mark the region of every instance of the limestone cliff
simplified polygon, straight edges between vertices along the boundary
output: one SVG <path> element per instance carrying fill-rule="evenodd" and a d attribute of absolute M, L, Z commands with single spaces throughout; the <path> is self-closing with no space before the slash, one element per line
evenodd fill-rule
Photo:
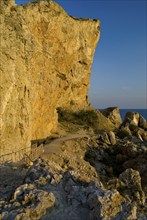
<path fill-rule="evenodd" d="M 1 141 L 0 148 L 2 153 L 7 153 L 25 147 L 30 146 L 30 140 L 43 138 L 49 135 L 57 126 L 57 116 L 56 107 L 68 107 L 75 110 L 88 107 L 87 95 L 90 82 L 90 74 L 92 61 L 96 45 L 100 35 L 100 24 L 99 20 L 85 19 L 77 19 L 67 15 L 67 14 L 59 5 L 54 2 L 46 1 L 41 1 L 37 3 L 29 3 L 18 7 L 13 0 L 0 0 L 0 47 L 1 51 L 0 60 L 0 68 L 1 76 L 0 80 L 1 86 L 1 101 L 0 105 L 1 115 Z"/>

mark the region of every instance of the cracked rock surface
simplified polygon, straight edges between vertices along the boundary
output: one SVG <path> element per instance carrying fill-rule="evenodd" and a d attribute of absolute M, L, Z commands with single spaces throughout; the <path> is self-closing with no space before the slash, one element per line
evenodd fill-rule
<path fill-rule="evenodd" d="M 139 139 L 134 141 L 122 140 L 117 137 L 113 134 L 113 145 L 109 143 L 106 134 L 100 133 L 100 135 L 92 135 L 87 145 L 87 139 L 83 138 L 71 140 L 67 140 L 62 144 L 61 151 L 52 153 L 44 154 L 38 159 L 34 161 L 33 165 L 26 170 L 22 183 L 12 192 L 7 201 L 1 200 L 0 206 L 1 218 L 6 220 L 13 219 L 37 219 L 48 220 L 46 219 L 57 220 L 59 219 L 64 220 L 81 220 L 79 219 L 88 220 L 98 219 L 106 220 L 133 220 L 142 220 L 146 219 L 146 188 L 144 176 L 143 165 L 137 170 L 131 165 L 125 168 L 124 164 L 131 159 L 130 155 L 132 155 L 133 160 L 139 160 L 140 154 L 145 160 L 146 148 L 145 149 L 146 143 L 142 143 Z"/>

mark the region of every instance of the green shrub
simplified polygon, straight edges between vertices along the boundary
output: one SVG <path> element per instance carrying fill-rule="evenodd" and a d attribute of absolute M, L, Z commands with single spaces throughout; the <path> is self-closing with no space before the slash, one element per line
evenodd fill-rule
<path fill-rule="evenodd" d="M 98 116 L 96 111 L 94 110 L 81 110 L 77 112 L 74 112 L 66 109 L 60 108 L 57 109 L 58 115 L 58 121 L 61 122 L 65 122 L 65 121 L 70 123 L 86 126 L 96 128 L 96 127 L 98 123 Z"/>

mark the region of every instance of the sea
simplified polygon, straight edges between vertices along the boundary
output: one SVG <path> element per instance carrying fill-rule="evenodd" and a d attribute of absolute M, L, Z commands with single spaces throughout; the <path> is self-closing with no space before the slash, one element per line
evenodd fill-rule
<path fill-rule="evenodd" d="M 120 109 L 120 114 L 123 121 L 127 112 L 137 112 L 141 115 L 147 120 L 147 109 Z"/>

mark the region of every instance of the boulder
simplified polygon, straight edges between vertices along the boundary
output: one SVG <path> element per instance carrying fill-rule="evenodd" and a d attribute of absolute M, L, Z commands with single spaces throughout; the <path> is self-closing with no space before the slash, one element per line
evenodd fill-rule
<path fill-rule="evenodd" d="M 111 132 L 108 132 L 109 139 L 111 144 L 114 145 L 116 144 L 116 137 L 114 132 L 110 131 Z"/>
<path fill-rule="evenodd" d="M 106 117 L 110 119 L 110 121 L 114 124 L 116 128 L 119 128 L 120 124 L 121 126 L 122 120 L 120 115 L 120 111 L 118 107 L 110 107 L 102 110 L 100 110 L 102 114 Z"/>
<path fill-rule="evenodd" d="M 141 182 L 141 178 L 139 172 L 136 170 L 134 170 L 130 168 L 130 169 L 125 170 L 124 172 L 119 175 L 119 179 L 125 184 L 126 195 L 129 196 L 132 201 L 141 205 L 144 205 L 145 203 L 145 195 L 142 189 Z"/>
<path fill-rule="evenodd" d="M 110 145 L 111 143 L 109 139 L 109 137 L 107 133 L 108 132 L 103 132 L 99 134 L 98 135 L 97 142 L 102 143 L 104 143 Z"/>
<path fill-rule="evenodd" d="M 130 124 L 130 127 L 129 125 L 132 135 L 134 135 L 135 136 L 142 141 L 146 141 L 147 139 L 147 131 L 146 131 L 143 129 L 137 126 Z"/>
<path fill-rule="evenodd" d="M 42 216 L 46 214 L 46 210 L 54 206 L 55 202 L 55 197 L 53 193 L 49 193 L 45 191 L 37 189 L 31 184 L 23 185 L 21 185 L 21 186 L 17 188 L 14 194 L 14 198 L 9 206 L 10 209 L 8 213 L 5 209 L 2 213 L 2 219 L 6 220 L 13 219 L 19 220 L 22 219 L 26 219 L 39 220 Z"/>
<path fill-rule="evenodd" d="M 135 112 L 127 112 L 125 116 L 125 118 L 123 124 L 126 125 L 131 125 L 138 126 L 139 124 L 139 113 Z"/>
<path fill-rule="evenodd" d="M 88 204 L 91 210 L 92 210 L 90 214 L 90 220 L 95 219 L 111 219 L 115 217 L 122 209 L 122 205 L 125 201 L 125 199 L 121 196 L 117 190 L 101 191 L 98 190 L 93 193 L 89 194 L 88 199 Z"/>
<path fill-rule="evenodd" d="M 141 115 L 139 115 L 139 122 L 138 126 L 144 129 L 145 130 L 147 130 L 147 122 L 143 116 Z"/>
<path fill-rule="evenodd" d="M 117 132 L 117 136 L 122 139 L 126 137 L 131 137 L 132 135 L 131 131 L 129 127 L 130 126 L 121 126 L 121 127 Z"/>
<path fill-rule="evenodd" d="M 107 132 L 100 132 L 97 136 L 97 143 L 101 144 L 99 143 L 101 143 L 109 145 L 115 145 L 116 144 L 116 140 L 115 133 L 113 131 L 109 131 Z"/>
<path fill-rule="evenodd" d="M 145 119 L 140 115 L 136 112 L 127 112 L 124 120 L 119 130 L 118 129 L 117 135 L 121 138 L 127 137 L 130 136 L 135 136 L 142 141 L 147 141 L 147 123 Z"/>

